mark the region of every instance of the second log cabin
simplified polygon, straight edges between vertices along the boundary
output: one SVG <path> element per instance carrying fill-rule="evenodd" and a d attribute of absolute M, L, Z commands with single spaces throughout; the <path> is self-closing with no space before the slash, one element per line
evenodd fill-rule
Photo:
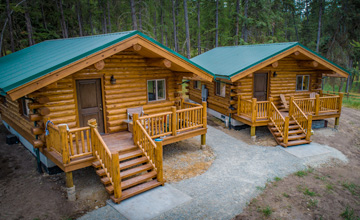
<path fill-rule="evenodd" d="M 221 47 L 215 48 L 192 59 L 196 63 L 214 74 L 213 82 L 204 81 L 200 79 L 189 81 L 189 99 L 199 103 L 203 100 L 207 101 L 210 113 L 228 122 L 230 117 L 232 125 L 240 122 L 251 126 L 251 137 L 255 140 L 255 127 L 260 126 L 268 126 L 278 143 L 284 147 L 310 143 L 312 120 L 335 118 L 335 127 L 339 125 L 342 103 L 342 94 L 338 95 L 324 94 L 322 90 L 322 81 L 324 77 L 348 77 L 349 72 L 343 68 L 296 42 L 282 43 Z"/>

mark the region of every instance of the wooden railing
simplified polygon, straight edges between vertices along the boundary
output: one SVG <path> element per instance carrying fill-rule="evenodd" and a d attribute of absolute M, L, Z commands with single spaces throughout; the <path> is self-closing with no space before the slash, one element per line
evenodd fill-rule
<path fill-rule="evenodd" d="M 316 106 L 316 98 L 307 98 L 305 99 L 298 99 L 294 100 L 294 101 L 302 111 L 306 114 L 315 114 L 316 109 L 315 104 Z"/>
<path fill-rule="evenodd" d="M 151 137 L 152 138 L 156 138 L 172 134 L 172 128 L 171 123 L 173 119 L 174 115 L 173 112 L 165 112 L 163 113 L 145 116 L 140 117 L 138 120 L 139 122 L 146 131 Z M 176 108 L 174 106 L 175 110 L 176 112 Z"/>
<path fill-rule="evenodd" d="M 194 103 L 186 102 L 182 101 L 181 104 L 181 109 L 185 109 L 190 108 L 201 106 L 202 105 Z"/>
<path fill-rule="evenodd" d="M 61 145 L 60 144 L 60 132 L 58 126 L 53 125 L 49 123 L 47 127 L 48 131 L 48 135 L 46 137 L 46 145 L 49 151 L 53 151 L 59 154 L 60 155 L 62 155 L 63 149 Z"/>
<path fill-rule="evenodd" d="M 288 139 L 289 123 L 289 116 L 287 116 L 284 118 L 272 101 L 269 108 L 269 120 L 273 123 L 277 130 L 283 138 L 283 143 L 286 144 L 288 143 Z"/>
<path fill-rule="evenodd" d="M 75 159 L 81 157 L 92 155 L 92 150 L 90 134 L 90 127 L 86 126 L 88 127 L 84 127 L 71 129 L 66 133 L 68 133 L 69 149 L 70 160 Z"/>
<path fill-rule="evenodd" d="M 203 127 L 203 106 L 197 106 L 195 107 L 178 110 L 176 112 L 176 119 L 178 123 L 176 123 L 176 132 L 181 132 L 186 131 L 191 129 L 195 129 L 201 127 Z"/>
<path fill-rule="evenodd" d="M 155 162 L 155 151 L 156 145 L 146 129 L 144 128 L 142 123 L 141 123 L 140 120 L 136 121 L 137 125 L 135 127 L 137 131 L 135 133 L 137 137 L 136 138 L 136 145 L 138 145 L 153 166 L 155 170 L 156 169 Z"/>
<path fill-rule="evenodd" d="M 112 153 L 106 145 L 97 129 L 96 119 L 90 119 L 89 123 L 91 134 L 91 143 L 93 151 L 93 155 L 97 158 L 101 166 L 109 180 L 114 189 L 114 198 L 121 198 L 121 180 L 120 176 L 119 153 Z"/>
<path fill-rule="evenodd" d="M 312 115 L 310 114 L 307 116 L 298 105 L 294 100 L 294 96 L 290 98 L 289 109 L 289 114 L 292 120 L 294 120 L 306 136 L 306 140 L 309 141 L 310 141 L 311 132 L 312 122 Z"/>
<path fill-rule="evenodd" d="M 269 113 L 270 103 L 272 101 L 257 101 L 256 97 L 250 100 L 246 100 L 239 96 L 238 99 L 237 113 L 239 116 L 242 115 L 248 117 L 252 122 L 256 122 L 256 120 L 267 120 L 269 116 L 268 111 Z"/>
<path fill-rule="evenodd" d="M 336 112 L 338 112 L 339 111 L 341 103 L 339 102 L 340 98 L 340 96 L 327 96 L 323 97 L 319 97 L 320 100 L 318 101 L 320 102 L 319 111 L 317 112 L 321 113 Z"/>
<path fill-rule="evenodd" d="M 336 113 L 340 114 L 341 113 L 343 94 L 341 93 L 338 95 L 321 94 L 317 94 L 316 93 L 315 98 L 311 98 L 295 99 L 294 101 L 300 108 L 305 114 L 311 114 L 317 116 L 322 113 Z"/>

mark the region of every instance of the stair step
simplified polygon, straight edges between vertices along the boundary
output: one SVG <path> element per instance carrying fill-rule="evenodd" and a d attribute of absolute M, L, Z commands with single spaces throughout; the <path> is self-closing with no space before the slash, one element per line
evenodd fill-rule
<path fill-rule="evenodd" d="M 122 161 L 133 158 L 138 156 L 142 156 L 143 155 L 143 151 L 139 149 L 137 150 L 131 151 L 131 152 L 119 155 L 119 160 Z"/>
<path fill-rule="evenodd" d="M 290 127 L 289 125 L 289 130 L 292 130 L 300 128 L 300 126 L 298 125 L 291 125 Z"/>
<path fill-rule="evenodd" d="M 300 145 L 304 144 L 308 144 L 312 141 L 302 140 L 293 140 L 295 141 L 290 141 L 286 144 L 282 143 L 280 144 L 285 147 L 292 146 Z"/>
<path fill-rule="evenodd" d="M 110 184 L 110 180 L 109 177 L 106 176 L 100 179 L 103 184 L 106 185 Z"/>
<path fill-rule="evenodd" d="M 96 174 L 99 176 L 105 176 L 106 174 L 105 170 L 103 169 L 98 169 L 100 170 L 96 170 Z"/>
<path fill-rule="evenodd" d="M 293 135 L 303 133 L 303 131 L 301 130 L 294 130 L 287 132 L 290 134 L 288 135 Z M 274 135 L 279 137 L 280 136 L 282 135 L 278 132 L 274 132 Z"/>
<path fill-rule="evenodd" d="M 154 167 L 149 163 L 141 166 L 126 170 L 127 171 L 120 172 L 120 175 L 122 179 L 127 178 L 142 172 L 152 169 Z"/>
<path fill-rule="evenodd" d="M 130 160 L 125 162 L 121 162 L 120 165 L 120 170 L 126 169 L 134 166 L 139 164 L 146 163 L 148 161 L 147 157 L 144 156 L 142 157 Z"/>
<path fill-rule="evenodd" d="M 306 138 L 306 135 L 304 134 L 300 134 L 302 135 L 290 135 L 288 138 L 289 142 L 291 140 L 296 140 Z M 277 137 L 278 140 L 282 142 L 283 141 L 283 137 Z"/>
<path fill-rule="evenodd" d="M 154 171 L 147 173 L 127 180 L 121 182 L 121 189 L 124 190 L 126 189 L 142 183 L 147 181 L 155 177 L 156 177 L 157 174 L 156 171 Z M 110 186 L 106 187 L 106 191 L 110 194 L 113 194 L 114 188 L 111 184 Z"/>
<path fill-rule="evenodd" d="M 137 149 L 139 148 L 135 145 L 128 145 L 124 147 L 122 147 L 119 151 L 118 150 L 119 154 L 123 153 L 127 151 L 132 151 Z"/>
<path fill-rule="evenodd" d="M 100 168 L 101 166 L 100 161 L 96 160 L 98 161 L 92 162 L 92 166 L 95 168 Z"/>
<path fill-rule="evenodd" d="M 151 189 L 156 187 L 162 185 L 162 183 L 157 181 L 158 180 L 153 180 L 148 182 L 147 182 L 134 187 L 128 189 L 123 191 L 122 194 L 121 198 L 115 198 L 113 194 L 111 197 L 111 198 L 115 203 L 119 203 L 121 201 L 136 195 Z"/>
<path fill-rule="evenodd" d="M 293 125 L 297 123 L 293 120 L 291 121 L 289 121 L 289 125 Z M 267 124 L 269 125 L 268 126 L 272 127 L 275 125 L 271 122 Z"/>

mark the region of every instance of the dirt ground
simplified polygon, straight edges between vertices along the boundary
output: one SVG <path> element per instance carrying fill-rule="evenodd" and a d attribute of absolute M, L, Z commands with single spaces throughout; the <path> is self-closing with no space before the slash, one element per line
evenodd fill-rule
<path fill-rule="evenodd" d="M 74 183 L 76 188 L 77 198 L 76 202 L 69 202 L 66 197 L 65 178 L 65 173 L 60 173 L 55 175 L 39 174 L 36 169 L 36 160 L 28 150 L 20 144 L 10 145 L 6 144 L 5 138 L 8 133 L 4 125 L 0 124 L 0 211 L 0 219 L 36 219 L 40 220 L 47 219 L 74 219 L 81 216 L 87 212 L 96 209 L 105 205 L 109 197 L 94 170 L 92 167 L 81 169 L 73 172 Z M 200 142 L 192 139 L 165 146 L 164 147 L 164 177 L 169 182 L 175 182 L 202 174 L 209 168 L 215 158 L 210 148 L 200 149 Z"/>
<path fill-rule="evenodd" d="M 237 216 L 233 219 L 350 219 L 360 219 L 360 115 L 360 111 L 348 108 L 343 108 L 340 120 L 340 127 L 338 131 L 333 131 L 334 123 L 334 119 L 329 120 L 328 128 L 314 129 L 315 134 L 310 138 L 315 142 L 328 145 L 337 149 L 348 157 L 349 163 L 345 165 L 334 162 L 333 166 L 314 169 L 310 168 L 306 170 L 295 173 L 283 179 L 277 178 L 268 182 L 265 188 L 259 187 L 257 189 L 263 192 L 257 197 L 253 199 L 240 215 Z M 260 138 L 260 143 L 266 143 L 265 139 L 271 138 L 271 134 L 261 136 L 257 133 Z"/>

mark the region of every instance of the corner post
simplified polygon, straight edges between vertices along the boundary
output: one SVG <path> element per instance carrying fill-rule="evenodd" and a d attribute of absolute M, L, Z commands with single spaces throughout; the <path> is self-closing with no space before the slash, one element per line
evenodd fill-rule
<path fill-rule="evenodd" d="M 315 97 L 316 98 L 315 103 L 315 114 L 316 116 L 319 115 L 320 105 L 320 95 L 318 94 L 316 94 Z"/>
<path fill-rule="evenodd" d="M 323 97 L 323 90 L 320 90 L 319 93 L 320 97 Z"/>
<path fill-rule="evenodd" d="M 180 109 L 184 109 L 184 98 L 181 98 L 180 103 Z"/>
<path fill-rule="evenodd" d="M 177 123 L 176 112 L 176 107 L 174 106 L 171 107 L 172 112 L 171 123 L 172 135 L 175 136 L 177 135 L 176 127 Z"/>
<path fill-rule="evenodd" d="M 139 118 L 139 114 L 138 113 L 134 113 L 133 116 L 132 120 L 133 126 L 133 140 L 135 145 L 137 144 L 137 140 L 138 128 L 136 121 L 137 122 Z"/>
<path fill-rule="evenodd" d="M 76 199 L 76 194 L 75 187 L 73 183 L 73 176 L 72 172 L 65 172 L 66 178 L 67 195 L 69 201 L 75 201 Z"/>
<path fill-rule="evenodd" d="M 89 121 L 88 119 L 88 124 L 90 128 L 90 135 L 91 135 L 90 139 L 91 137 L 90 141 L 91 139 L 92 155 L 95 157 L 96 156 L 95 151 L 96 151 L 95 146 L 95 142 L 94 135 L 95 135 L 94 131 L 97 127 L 97 124 L 96 119 L 90 119 Z"/>
<path fill-rule="evenodd" d="M 311 132 L 312 126 L 312 116 L 310 113 L 308 116 L 308 121 L 307 128 L 306 132 L 307 130 L 306 136 L 306 140 L 309 141 L 310 141 Z"/>
<path fill-rule="evenodd" d="M 341 114 L 342 106 L 342 104 L 344 93 L 340 92 L 342 93 L 339 93 L 338 108 L 338 113 Z"/>
<path fill-rule="evenodd" d="M 237 111 L 237 115 L 240 115 L 241 103 L 241 95 L 238 95 L 238 100 Z"/>
<path fill-rule="evenodd" d="M 284 132 L 284 136 L 283 140 L 284 144 L 287 144 L 288 143 L 288 139 L 289 125 L 289 116 L 286 116 L 285 119 Z"/>
<path fill-rule="evenodd" d="M 207 102 L 205 101 L 202 102 L 203 110 L 203 128 L 207 128 Z M 206 145 L 206 134 L 202 134 L 201 137 L 201 148 L 205 147 Z"/>
<path fill-rule="evenodd" d="M 292 116 L 294 107 L 294 102 L 293 104 L 294 100 L 294 96 L 291 96 L 289 102 L 289 116 Z"/>
<path fill-rule="evenodd" d="M 155 152 L 155 162 L 157 170 L 157 181 L 162 183 L 162 185 L 164 185 L 163 170 L 163 147 L 162 140 L 160 139 L 156 139 L 155 141 L 156 145 Z"/>
<path fill-rule="evenodd" d="M 268 107 L 267 108 L 267 112 L 268 120 L 270 120 L 271 114 L 270 110 L 271 112 L 271 106 L 273 102 L 273 97 L 270 97 L 269 100 Z"/>
<path fill-rule="evenodd" d="M 67 130 L 67 126 L 65 125 L 59 125 L 58 128 L 59 128 L 60 138 L 60 144 L 62 150 L 61 154 L 62 153 L 63 164 L 68 164 L 70 162 L 69 153 L 68 145 L 68 141 L 67 134 L 68 136 Z"/>
<path fill-rule="evenodd" d="M 252 109 L 251 107 L 252 113 L 252 119 L 251 117 L 252 123 L 254 123 L 256 122 L 257 112 L 257 100 L 258 99 L 254 98 L 252 100 Z"/>
<path fill-rule="evenodd" d="M 113 153 L 112 155 L 111 153 L 112 161 L 112 177 L 114 185 L 114 197 L 116 198 L 120 198 L 121 196 L 121 180 L 120 176 L 119 155 L 118 153 Z"/>

